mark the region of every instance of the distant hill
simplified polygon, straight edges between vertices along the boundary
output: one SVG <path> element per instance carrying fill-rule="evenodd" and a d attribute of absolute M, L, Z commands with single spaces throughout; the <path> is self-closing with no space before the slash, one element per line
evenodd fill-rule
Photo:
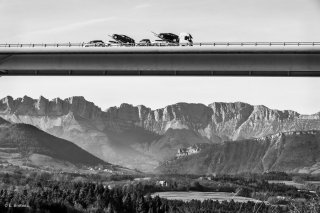
<path fill-rule="evenodd" d="M 257 139 L 251 139 L 236 141 L 230 141 L 219 144 L 201 144 L 199 153 L 190 155 L 166 162 L 157 168 L 158 172 L 165 173 L 194 174 L 232 174 L 248 172 L 261 173 L 271 171 L 277 171 L 299 173 L 307 173 L 316 174 L 320 173 L 320 131 L 300 131 L 296 132 L 291 132 L 281 133 Z"/>
<path fill-rule="evenodd" d="M 0 118 L 0 149 L 2 161 L 6 160 L 9 162 L 24 162 L 28 164 L 35 164 L 40 165 L 44 163 L 44 166 L 54 163 L 63 164 L 67 167 L 72 165 L 74 167 L 86 165 L 86 166 L 109 165 L 109 164 L 91 154 L 72 143 L 66 140 L 55 137 L 31 125 L 25 124 L 12 124 Z"/>

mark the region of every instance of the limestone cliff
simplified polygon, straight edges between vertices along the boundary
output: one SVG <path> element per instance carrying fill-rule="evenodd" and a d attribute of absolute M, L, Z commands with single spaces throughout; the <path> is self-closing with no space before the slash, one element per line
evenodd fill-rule
<path fill-rule="evenodd" d="M 240 102 L 232 103 L 212 103 L 207 106 L 203 104 L 179 103 L 153 110 L 143 105 L 135 106 L 128 104 L 122 104 L 118 107 L 112 107 L 102 111 L 98 106 L 82 97 L 71 97 L 63 100 L 59 98 L 49 100 L 41 96 L 38 100 L 26 96 L 15 99 L 9 96 L 0 100 L 0 117 L 15 123 L 24 123 L 33 125 L 51 134 L 71 141 L 95 155 L 109 162 L 144 170 L 150 170 L 157 166 L 158 162 L 174 156 L 177 149 L 200 143 L 220 143 L 224 141 L 257 138 L 281 132 L 294 131 L 320 130 L 320 114 L 308 115 L 301 115 L 296 112 L 287 110 L 283 111 L 270 109 L 262 105 L 256 106 Z"/>

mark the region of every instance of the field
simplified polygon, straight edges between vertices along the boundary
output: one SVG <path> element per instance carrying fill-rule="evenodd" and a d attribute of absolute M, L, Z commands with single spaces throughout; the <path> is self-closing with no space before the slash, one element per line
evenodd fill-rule
<path fill-rule="evenodd" d="M 255 202 L 261 202 L 261 201 L 254 199 L 245 197 L 237 196 L 233 193 L 221 192 L 200 192 L 192 191 L 186 192 L 173 191 L 169 192 L 160 192 L 152 194 L 152 197 L 159 196 L 160 198 L 164 198 L 170 200 L 180 200 L 185 201 L 198 200 L 202 201 L 207 200 L 212 200 L 216 201 L 217 199 L 219 202 L 226 201 L 224 200 L 229 201 L 233 200 L 236 202 L 246 202 L 250 201 Z"/>

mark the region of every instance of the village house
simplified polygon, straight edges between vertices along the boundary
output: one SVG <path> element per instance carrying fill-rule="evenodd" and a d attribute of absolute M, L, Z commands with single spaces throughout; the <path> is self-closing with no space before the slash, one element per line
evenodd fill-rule
<path fill-rule="evenodd" d="M 167 187 L 168 186 L 168 182 L 166 181 L 160 180 L 162 181 L 157 181 L 156 184 L 161 186 L 162 187 Z"/>

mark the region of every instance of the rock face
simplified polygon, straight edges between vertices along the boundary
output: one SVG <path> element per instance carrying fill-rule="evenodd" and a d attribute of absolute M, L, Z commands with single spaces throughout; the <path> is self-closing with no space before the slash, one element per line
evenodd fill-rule
<path fill-rule="evenodd" d="M 160 109 L 153 110 L 142 105 L 138 106 L 123 104 L 119 107 L 112 107 L 104 111 L 82 97 L 73 97 L 62 100 L 58 98 L 51 100 L 42 97 L 35 99 L 26 96 L 15 99 L 9 96 L 0 100 L 0 116 L 14 123 L 24 123 L 33 125 L 51 134 L 71 141 L 100 158 L 109 162 L 149 171 L 157 166 L 159 162 L 169 159 L 175 155 L 177 149 L 184 148 L 197 143 L 220 143 L 224 141 L 255 138 L 262 137 L 280 132 L 293 131 L 320 130 L 320 114 L 308 115 L 301 115 L 297 112 L 273 110 L 261 105 L 255 106 L 240 102 L 232 103 L 213 103 L 207 106 L 202 104 L 177 103 Z"/>
<path fill-rule="evenodd" d="M 190 147 L 178 149 L 178 151 L 176 155 L 176 158 L 179 158 L 177 159 L 181 158 L 191 155 L 199 153 L 201 150 L 196 144 L 191 146 Z"/>
<path fill-rule="evenodd" d="M 230 141 L 220 144 L 202 145 L 202 150 L 198 153 L 178 158 L 174 160 L 165 163 L 157 169 L 162 173 L 197 174 L 214 174 L 225 173 L 232 174 L 248 172 L 260 173 L 270 171 L 279 171 L 299 173 L 309 173 L 316 174 L 320 173 L 320 131 L 299 131 L 297 132 L 291 132 L 281 133 L 257 139 L 251 139 L 236 141 Z"/>
<path fill-rule="evenodd" d="M 40 96 L 40 98 L 36 100 L 26 96 L 22 98 L 18 98 L 14 100 L 10 95 L 0 100 L 0 107 L 1 113 L 5 113 L 18 115 L 39 116 L 60 116 L 68 114 L 70 112 L 74 112 L 78 115 L 84 118 L 91 119 L 95 119 L 101 115 L 101 109 L 96 106 L 91 102 L 86 101 L 83 97 L 73 97 L 63 100 L 56 98 L 50 101 L 44 97 Z"/>

